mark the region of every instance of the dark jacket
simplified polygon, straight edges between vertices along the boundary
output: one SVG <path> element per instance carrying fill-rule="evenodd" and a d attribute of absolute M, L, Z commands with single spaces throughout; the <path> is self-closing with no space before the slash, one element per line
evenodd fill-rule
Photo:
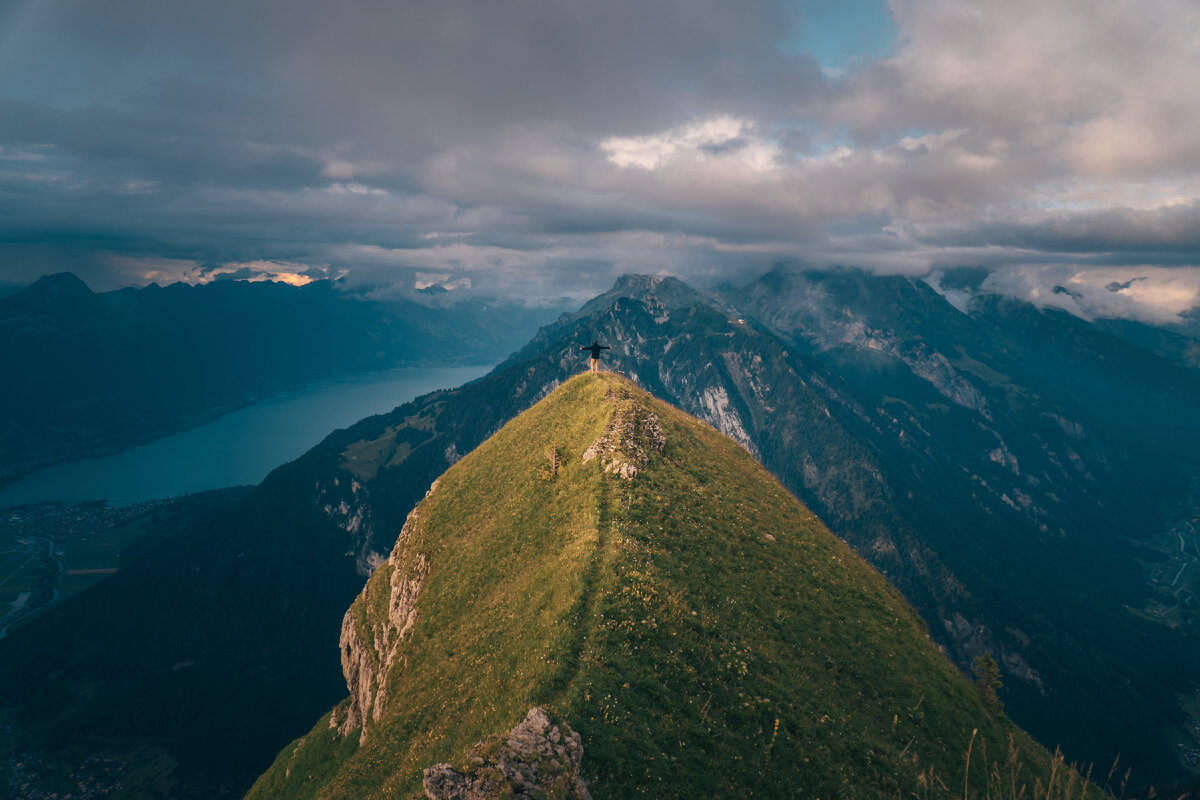
<path fill-rule="evenodd" d="M 604 349 L 612 349 L 608 346 L 599 345 L 599 343 L 594 341 L 592 345 L 579 348 L 581 351 L 586 350 L 590 350 L 592 354 L 590 358 L 598 360 L 600 356 L 600 351 Z"/>

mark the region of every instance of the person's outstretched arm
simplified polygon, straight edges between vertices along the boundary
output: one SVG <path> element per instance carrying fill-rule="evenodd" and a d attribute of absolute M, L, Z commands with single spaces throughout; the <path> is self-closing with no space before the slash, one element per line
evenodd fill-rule
<path fill-rule="evenodd" d="M 601 349 L 611 349 L 611 347 L 609 346 L 601 346 Z"/>

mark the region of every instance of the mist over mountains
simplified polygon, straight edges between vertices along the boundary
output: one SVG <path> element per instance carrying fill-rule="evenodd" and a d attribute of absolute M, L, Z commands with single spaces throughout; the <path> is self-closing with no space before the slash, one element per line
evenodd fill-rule
<path fill-rule="evenodd" d="M 345 692 L 335 652 L 342 615 L 370 572 L 387 557 L 409 512 L 445 469 L 585 366 L 579 347 L 596 339 L 611 345 L 606 365 L 736 440 L 903 593 L 925 620 L 934 641 L 963 669 L 984 652 L 1000 662 L 1009 714 L 1046 746 L 1061 745 L 1068 758 L 1105 768 L 1119 752 L 1140 785 L 1176 781 L 1196 767 L 1195 708 L 1200 670 L 1195 563 L 1200 469 L 1199 372 L 1189 357 L 1192 339 L 1137 323 L 1108 325 L 996 296 L 977 296 L 964 314 L 922 281 L 847 271 L 794 273 L 779 269 L 742 288 L 713 295 L 673 279 L 628 276 L 577 312 L 561 316 L 486 377 L 453 391 L 435 393 L 335 433 L 217 514 L 149 540 L 119 573 L 0 643 L 0 704 L 20 709 L 22 724 L 48 747 L 95 738 L 161 742 L 178 762 L 175 796 L 243 790 L 288 740 L 300 735 Z M 237 747 L 229 747 L 227 719 L 238 717 Z M 79 684 L 97 688 L 64 705 Z M 186 695 L 188 713 L 172 713 Z"/>

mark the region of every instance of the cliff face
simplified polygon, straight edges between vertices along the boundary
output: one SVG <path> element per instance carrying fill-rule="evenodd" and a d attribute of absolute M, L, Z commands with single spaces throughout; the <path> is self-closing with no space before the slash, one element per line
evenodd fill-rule
<path fill-rule="evenodd" d="M 427 557 L 421 552 L 409 552 L 407 546 L 420 522 L 419 506 L 410 512 L 391 555 L 376 573 L 377 579 L 368 584 L 344 617 L 340 635 L 341 664 L 350 694 L 349 702 L 344 712 L 331 715 L 330 724 L 344 736 L 358 728 L 360 741 L 365 741 L 372 725 L 387 709 L 389 680 L 393 671 L 404 664 L 399 652 L 401 643 L 411 630 L 417 618 L 420 591 L 429 569 Z M 366 611 L 382 584 L 386 591 L 386 611 L 382 614 L 371 614 Z M 436 481 L 426 496 L 432 495 L 437 486 Z"/>
<path fill-rule="evenodd" d="M 349 696 L 305 738 L 284 750 L 249 798 L 431 797 L 442 798 L 780 796 L 803 786 L 806 794 L 866 796 L 915 792 L 929 770 L 961 786 L 963 754 L 976 730 L 992 752 L 1005 752 L 1011 735 L 1031 776 L 1047 766 L 1048 754 L 987 706 L 928 640 L 917 617 L 888 585 L 798 503 L 738 444 L 612 374 L 573 377 L 450 468 L 410 515 L 395 546 L 346 615 L 340 643 Z"/>

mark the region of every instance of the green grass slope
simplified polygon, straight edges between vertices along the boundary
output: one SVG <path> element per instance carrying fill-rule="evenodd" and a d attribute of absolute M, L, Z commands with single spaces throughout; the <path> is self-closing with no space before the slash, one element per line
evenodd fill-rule
<path fill-rule="evenodd" d="M 422 769 L 439 762 L 462 763 L 474 742 L 510 730 L 533 705 L 544 705 L 582 735 L 584 775 L 597 798 L 964 796 L 984 793 L 992 763 L 1006 759 L 1011 736 L 1023 764 L 1017 783 L 1046 782 L 1051 757 L 994 711 L 929 642 L 923 624 L 897 592 L 833 535 L 745 451 L 707 425 L 651 397 L 616 375 L 602 374 L 572 378 L 448 470 L 410 518 L 391 558 L 373 576 L 346 617 L 367 671 L 366 732 L 339 733 L 354 705 L 347 699 L 283 752 L 249 792 L 249 798 L 421 798 Z M 396 615 L 397 585 L 415 591 L 415 616 Z M 975 753 L 969 780 L 963 774 L 969 747 Z"/>

